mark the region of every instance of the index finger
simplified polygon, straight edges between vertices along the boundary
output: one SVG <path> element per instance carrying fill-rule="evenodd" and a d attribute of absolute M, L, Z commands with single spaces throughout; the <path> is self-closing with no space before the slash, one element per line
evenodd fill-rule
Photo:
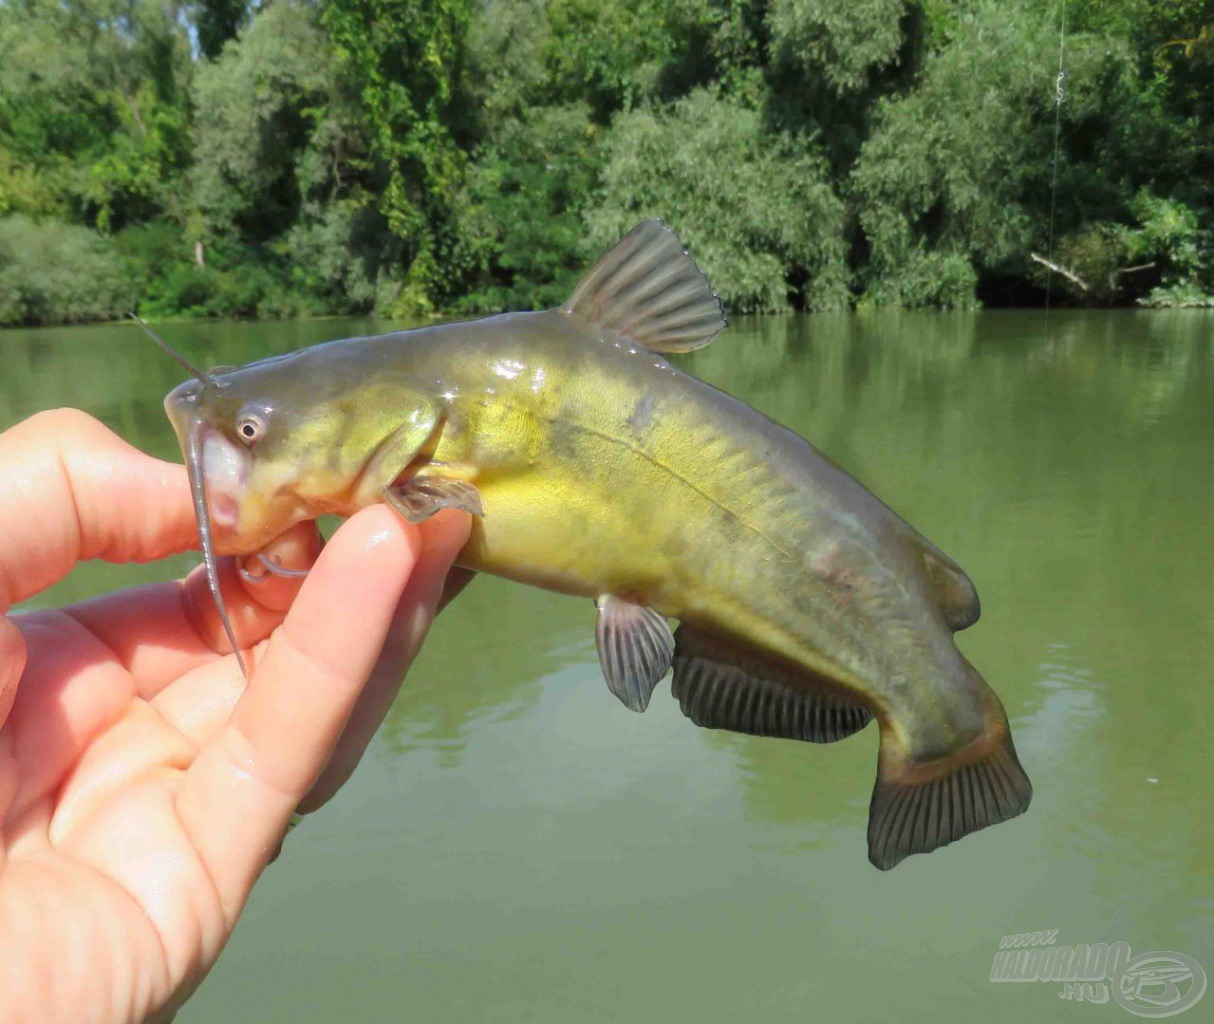
<path fill-rule="evenodd" d="M 284 622 L 272 639 L 228 721 L 201 749 L 176 796 L 177 812 L 208 869 L 229 921 L 234 920 L 251 886 L 280 839 L 291 814 L 328 763 L 346 723 L 374 669 L 391 629 L 399 602 L 424 547 L 421 527 L 408 524 L 382 504 L 360 511 L 342 525 L 320 555 Z"/>
<path fill-rule="evenodd" d="M 134 448 L 87 414 L 71 408 L 40 413 L 0 434 L 0 473 L 5 483 L 0 489 L 0 614 L 63 578 L 78 561 L 97 558 L 115 562 L 151 561 L 198 547 L 198 535 L 184 466 L 158 460 Z"/>

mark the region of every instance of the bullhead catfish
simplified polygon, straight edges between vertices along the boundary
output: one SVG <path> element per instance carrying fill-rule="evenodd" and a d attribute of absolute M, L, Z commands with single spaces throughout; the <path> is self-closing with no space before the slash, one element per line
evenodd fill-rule
<path fill-rule="evenodd" d="M 637 226 L 586 275 L 564 306 L 321 344 L 233 369 L 199 371 L 167 397 L 166 408 L 184 450 L 214 595 L 216 554 L 254 555 L 295 522 L 385 502 L 413 523 L 451 506 L 473 514 L 472 531 L 460 565 L 597 602 L 597 649 L 607 685 L 627 708 L 644 712 L 657 683 L 673 665 L 672 691 L 685 715 L 702 727 L 815 742 L 839 741 L 878 719 L 881 748 L 868 825 L 869 859 L 881 870 L 1024 812 L 1032 795 L 998 697 L 957 649 L 953 635 L 979 618 L 978 594 L 958 566 L 853 478 L 792 431 L 671 365 L 663 356 L 706 346 L 725 325 L 721 304 L 672 230 L 652 219 Z"/>

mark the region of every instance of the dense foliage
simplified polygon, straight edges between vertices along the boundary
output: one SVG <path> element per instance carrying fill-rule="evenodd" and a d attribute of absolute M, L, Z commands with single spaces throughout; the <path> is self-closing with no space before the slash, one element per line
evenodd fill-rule
<path fill-rule="evenodd" d="M 152 315 L 276 316 L 371 312 L 408 317 L 556 304 L 586 264 L 642 216 L 664 216 L 711 269 L 713 281 L 732 310 L 838 309 L 857 304 L 943 307 L 1044 301 L 1048 260 L 1054 300 L 1161 305 L 1214 304 L 1214 0 L 1068 0 L 1061 104 L 1057 102 L 1060 0 L 144 0 L 0 0 L 0 324 L 106 319 L 133 307 Z"/>

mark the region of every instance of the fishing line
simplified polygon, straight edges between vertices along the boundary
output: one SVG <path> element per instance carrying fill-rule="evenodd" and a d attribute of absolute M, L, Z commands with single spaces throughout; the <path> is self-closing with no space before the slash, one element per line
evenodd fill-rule
<path fill-rule="evenodd" d="M 1055 111 L 1054 144 L 1048 240 L 1047 252 L 1050 263 L 1047 268 L 1045 309 L 1047 316 L 1050 310 L 1054 255 L 1055 213 L 1060 141 L 1060 117 L 1061 107 L 1065 97 L 1065 82 L 1064 59 L 1066 24 L 1065 18 L 1066 0 L 1062 0 L 1060 15 L 1060 37 L 1058 67 L 1055 83 L 1055 92 L 1056 104 Z"/>

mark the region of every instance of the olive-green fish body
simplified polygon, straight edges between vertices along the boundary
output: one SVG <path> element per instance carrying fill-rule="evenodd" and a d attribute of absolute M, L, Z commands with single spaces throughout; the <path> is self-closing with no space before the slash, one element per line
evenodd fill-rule
<path fill-rule="evenodd" d="M 956 649 L 952 634 L 978 618 L 977 595 L 962 571 L 872 494 L 796 434 L 670 365 L 661 353 L 699 347 L 722 327 L 715 298 L 666 228 L 647 221 L 594 269 L 565 307 L 334 342 L 216 375 L 217 388 L 187 384 L 168 405 L 184 441 L 199 430 L 211 507 L 228 509 L 218 549 L 251 554 L 292 522 L 327 510 L 345 514 L 385 498 L 410 518 L 450 503 L 477 513 L 462 565 L 599 602 L 599 650 L 610 687 L 629 706 L 642 711 L 656 682 L 674 660 L 674 691 L 687 715 L 700 725 L 814 741 L 841 739 L 877 716 L 882 732 L 881 764 L 870 823 L 870 856 L 881 868 L 1022 811 L 1030 798 L 998 699 Z M 683 624 L 672 642 L 664 618 Z"/>

